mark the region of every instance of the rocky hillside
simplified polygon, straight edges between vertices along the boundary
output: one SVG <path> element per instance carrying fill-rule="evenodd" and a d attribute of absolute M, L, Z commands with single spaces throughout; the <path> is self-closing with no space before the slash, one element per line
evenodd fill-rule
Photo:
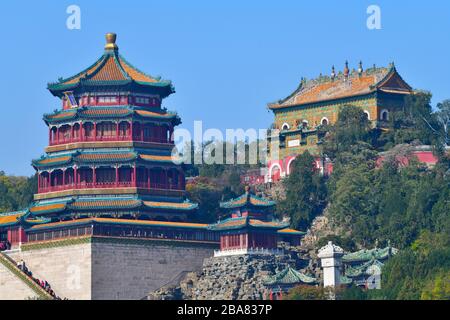
<path fill-rule="evenodd" d="M 202 271 L 197 273 L 190 273 L 182 280 L 178 286 L 164 287 L 157 291 L 149 294 L 148 299 L 153 300 L 171 300 L 175 299 L 198 300 L 255 300 L 264 298 L 265 290 L 263 283 L 266 277 L 273 275 L 277 272 L 282 270 L 289 265 L 299 270 L 310 270 L 307 257 L 301 253 L 291 250 L 287 250 L 285 254 L 281 256 L 267 255 L 248 255 L 211 258 L 205 259 L 203 266 Z"/>

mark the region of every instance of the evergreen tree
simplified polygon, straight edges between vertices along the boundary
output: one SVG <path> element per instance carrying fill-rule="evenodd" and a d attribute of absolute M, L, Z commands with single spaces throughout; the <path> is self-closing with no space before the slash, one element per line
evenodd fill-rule
<path fill-rule="evenodd" d="M 290 217 L 292 227 L 301 229 L 302 230 L 306 229 L 320 210 L 321 205 L 323 205 L 323 199 L 325 195 L 322 178 L 317 171 L 314 170 L 314 159 L 308 151 L 299 156 L 292 162 L 290 175 L 285 179 L 284 184 L 286 191 L 286 198 L 278 203 L 277 212 L 281 215 L 286 215 Z"/>

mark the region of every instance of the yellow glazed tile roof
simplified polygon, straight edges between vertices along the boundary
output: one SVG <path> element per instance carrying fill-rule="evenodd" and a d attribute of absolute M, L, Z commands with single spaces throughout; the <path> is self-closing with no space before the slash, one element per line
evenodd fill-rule
<path fill-rule="evenodd" d="M 177 203 L 175 202 L 165 202 L 147 201 L 143 201 L 144 205 L 148 207 L 155 208 L 168 208 L 187 209 L 192 209 L 196 207 L 196 204 L 188 202 Z"/>
<path fill-rule="evenodd" d="M 24 215 L 24 213 L 16 213 L 18 214 L 4 215 L 0 215 L 0 225 L 8 224 L 17 222 L 17 221 L 20 217 Z"/>
<path fill-rule="evenodd" d="M 103 223 L 116 223 L 129 224 L 149 226 L 160 226 L 179 227 L 202 228 L 206 228 L 208 224 L 203 224 L 183 222 L 171 222 L 161 221 L 139 220 L 124 219 L 104 218 L 86 218 L 80 219 L 67 221 L 55 222 L 43 224 L 36 225 L 31 227 L 31 229 L 39 229 L 48 227 L 59 226 L 69 226 L 73 224 L 88 223 L 94 222 Z"/>
<path fill-rule="evenodd" d="M 55 204 L 41 205 L 30 208 L 30 212 L 35 213 L 37 213 L 45 211 L 64 210 L 66 206 L 66 203 L 53 203 Z"/>
<path fill-rule="evenodd" d="M 178 160 L 180 160 L 176 157 L 174 158 L 173 159 L 171 155 L 148 155 L 142 154 L 140 155 L 141 159 L 149 161 L 165 161 L 172 162 Z"/>

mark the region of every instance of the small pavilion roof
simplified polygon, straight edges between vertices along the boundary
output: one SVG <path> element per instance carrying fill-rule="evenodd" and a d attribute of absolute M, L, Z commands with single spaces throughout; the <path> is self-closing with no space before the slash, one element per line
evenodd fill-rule
<path fill-rule="evenodd" d="M 105 86 L 122 86 L 130 84 L 135 84 L 142 87 L 157 89 L 163 98 L 175 92 L 170 81 L 162 80 L 158 77 L 151 76 L 141 71 L 128 62 L 124 57 L 120 55 L 116 42 L 116 34 L 110 33 L 105 36 L 107 41 L 104 54 L 94 63 L 89 67 L 73 76 L 63 79 L 59 79 L 58 83 L 49 83 L 48 88 L 53 95 L 61 97 L 65 91 L 72 91 L 78 88 L 90 86 L 98 87 Z"/>
<path fill-rule="evenodd" d="M 353 266 L 348 266 L 345 271 L 345 276 L 351 278 L 360 277 L 358 276 L 365 275 L 370 275 L 372 274 L 368 272 L 370 267 L 375 266 L 376 266 L 381 268 L 384 264 L 378 260 L 377 259 L 373 259 L 363 264 L 352 267 Z"/>
<path fill-rule="evenodd" d="M 325 76 L 321 76 L 312 80 L 302 80 L 298 88 L 290 95 L 286 98 L 275 103 L 271 103 L 267 106 L 272 110 L 295 106 L 304 105 L 369 94 L 377 91 L 402 94 L 412 94 L 412 89 L 401 77 L 398 73 L 393 63 L 386 67 L 379 68 L 375 67 L 362 71 L 362 65 L 360 65 L 361 73 L 357 71 L 350 72 L 347 63 L 344 72 L 338 74 L 333 77 Z"/>
<path fill-rule="evenodd" d="M 373 260 L 373 259 L 382 260 L 389 258 L 391 256 L 396 254 L 399 250 L 389 246 L 385 248 L 364 249 L 356 252 L 345 254 L 342 258 L 342 262 L 365 262 Z"/>
<path fill-rule="evenodd" d="M 265 281 L 265 285 L 293 285 L 301 283 L 310 284 L 316 283 L 317 279 L 313 277 L 304 274 L 296 270 L 289 266 L 288 267 L 272 276 L 268 277 Z"/>
<path fill-rule="evenodd" d="M 275 230 L 286 229 L 290 224 L 276 221 L 267 222 L 255 219 L 251 219 L 248 217 L 239 217 L 237 218 L 229 218 L 211 225 L 208 227 L 212 230 L 231 230 L 247 228 L 271 229 Z"/>
<path fill-rule="evenodd" d="M 274 201 L 268 200 L 264 198 L 256 196 L 250 192 L 249 188 L 247 188 L 246 193 L 245 193 L 239 197 L 225 202 L 221 202 L 220 204 L 220 208 L 227 209 L 231 209 L 243 207 L 251 205 L 251 206 L 256 207 L 272 207 L 277 203 Z"/>

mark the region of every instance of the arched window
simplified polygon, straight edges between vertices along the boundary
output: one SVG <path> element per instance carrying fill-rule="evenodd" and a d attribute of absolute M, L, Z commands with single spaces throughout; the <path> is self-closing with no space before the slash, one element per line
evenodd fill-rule
<path fill-rule="evenodd" d="M 325 126 L 328 125 L 329 125 L 329 121 L 328 118 L 324 117 L 321 119 L 321 125 Z"/>
<path fill-rule="evenodd" d="M 68 125 L 64 125 L 60 127 L 59 132 L 59 141 L 63 141 L 66 142 L 70 141 L 71 137 L 71 127 Z"/>
<path fill-rule="evenodd" d="M 58 140 L 57 133 L 57 129 L 56 127 L 52 127 L 51 129 L 51 133 L 50 137 L 51 141 L 49 142 L 53 143 L 56 143 Z"/>
<path fill-rule="evenodd" d="M 388 121 L 389 119 L 389 111 L 385 109 L 381 111 L 380 116 L 380 120 L 383 121 Z"/>
<path fill-rule="evenodd" d="M 371 119 L 369 111 L 365 110 L 364 111 L 365 115 L 366 113 L 367 119 L 368 120 L 370 121 Z"/>
<path fill-rule="evenodd" d="M 119 136 L 122 137 L 127 137 L 128 135 L 129 128 L 130 126 L 128 122 L 127 122 L 124 121 L 119 123 Z"/>
<path fill-rule="evenodd" d="M 307 129 L 305 128 L 309 128 L 308 127 L 309 122 L 307 120 L 303 120 L 302 123 L 302 128 Z"/>
<path fill-rule="evenodd" d="M 73 138 L 74 140 L 78 140 L 80 137 L 80 125 L 79 123 L 75 123 L 73 126 Z"/>
<path fill-rule="evenodd" d="M 287 130 L 291 129 L 290 128 L 289 124 L 288 123 L 284 123 L 281 128 L 282 131 Z"/>
<path fill-rule="evenodd" d="M 290 159 L 287 165 L 287 175 L 289 175 L 292 171 L 292 163 L 295 159 L 296 158 L 291 158 L 293 159 Z"/>
<path fill-rule="evenodd" d="M 84 136 L 87 138 L 93 138 L 94 136 L 94 127 L 93 123 L 89 122 L 83 124 L 84 130 Z"/>
<path fill-rule="evenodd" d="M 65 172 L 65 179 L 64 184 L 67 185 L 73 185 L 74 183 L 74 172 L 73 168 L 67 168 Z"/>
<path fill-rule="evenodd" d="M 269 175 L 272 180 L 272 182 L 276 182 L 276 181 L 280 180 L 281 174 L 281 167 L 278 163 L 274 163 L 270 168 L 269 171 Z"/>

